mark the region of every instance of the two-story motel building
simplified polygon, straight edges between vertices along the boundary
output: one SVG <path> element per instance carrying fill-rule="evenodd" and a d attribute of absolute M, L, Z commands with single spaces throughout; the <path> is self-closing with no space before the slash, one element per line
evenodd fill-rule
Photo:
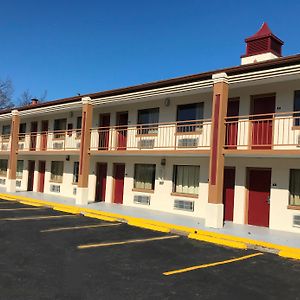
<path fill-rule="evenodd" d="M 240 66 L 119 89 L 41 103 L 34 101 L 31 105 L 0 112 L 0 185 L 10 192 L 20 191 L 31 191 L 75 198 L 77 204 L 102 201 L 201 218 L 205 219 L 206 226 L 218 228 L 223 226 L 224 220 L 240 224 L 249 224 L 287 231 L 300 232 L 300 54 L 282 58 L 281 50 L 283 42 L 264 24 L 256 34 L 246 40 L 246 54 L 242 56 Z"/>

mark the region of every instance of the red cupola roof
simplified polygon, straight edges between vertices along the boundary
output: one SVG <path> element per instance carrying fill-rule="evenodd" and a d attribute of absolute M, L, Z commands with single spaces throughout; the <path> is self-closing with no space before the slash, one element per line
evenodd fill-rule
<path fill-rule="evenodd" d="M 280 57 L 282 56 L 282 52 L 281 49 L 284 42 L 274 35 L 270 29 L 267 23 L 264 22 L 258 32 L 256 33 L 252 36 L 245 39 L 246 45 L 246 54 L 241 57 L 245 57 L 252 56 L 254 55 L 266 53 L 272 53 L 277 56 Z"/>

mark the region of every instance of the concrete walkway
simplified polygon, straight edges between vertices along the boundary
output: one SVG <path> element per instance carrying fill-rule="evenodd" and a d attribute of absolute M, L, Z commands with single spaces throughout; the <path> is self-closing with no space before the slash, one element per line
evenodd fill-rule
<path fill-rule="evenodd" d="M 205 227 L 204 223 L 204 219 L 179 215 L 143 208 L 130 207 L 118 204 L 98 202 L 98 203 L 93 202 L 87 205 L 81 206 L 82 207 L 106 212 L 115 213 L 131 217 L 141 218 L 151 220 L 182 226 L 213 232 L 235 236 L 255 240 L 296 248 L 300 248 L 300 233 L 291 233 L 282 231 L 274 230 L 267 228 L 248 225 L 241 225 L 230 222 L 225 222 L 223 229 L 217 229 Z M 65 197 L 34 192 L 24 192 L 18 191 L 15 193 L 9 193 L 4 189 L 0 187 L 0 193 L 11 194 L 11 195 L 27 197 L 39 200 L 43 200 L 62 204 L 73 205 L 75 206 L 75 199 Z"/>

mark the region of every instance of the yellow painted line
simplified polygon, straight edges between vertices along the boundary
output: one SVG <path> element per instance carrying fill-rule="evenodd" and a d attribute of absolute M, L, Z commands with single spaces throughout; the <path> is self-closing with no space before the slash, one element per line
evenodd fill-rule
<path fill-rule="evenodd" d="M 104 224 L 88 225 L 82 226 L 64 227 L 52 228 L 39 231 L 41 232 L 54 232 L 70 230 L 74 230 L 87 229 L 91 228 L 106 227 L 117 226 L 123 224 L 121 223 L 113 223 L 109 224 Z"/>
<path fill-rule="evenodd" d="M 192 271 L 194 270 L 208 268 L 231 263 L 248 259 L 258 256 L 263 255 L 263 253 L 257 253 L 249 255 L 248 255 L 237 258 L 235 258 L 218 262 L 206 264 L 199 265 L 185 268 L 171 271 L 165 272 L 162 274 L 166 276 L 182 273 Z"/>
<path fill-rule="evenodd" d="M 58 216 L 39 216 L 21 217 L 4 218 L 0 218 L 0 221 L 15 221 L 32 220 L 51 219 L 63 218 L 72 217 L 76 217 L 76 215 L 60 215 Z"/>
<path fill-rule="evenodd" d="M 19 203 L 32 206 L 41 207 L 45 205 L 30 202 L 26 201 L 20 201 Z"/>
<path fill-rule="evenodd" d="M 110 222 L 114 222 L 118 220 L 117 219 L 112 217 L 105 216 L 91 213 L 84 213 L 84 216 L 87 217 L 93 218 L 106 221 Z"/>
<path fill-rule="evenodd" d="M 40 207 L 24 208 L 24 207 L 22 208 L 0 208 L 0 211 L 17 211 L 22 210 L 20 211 L 29 210 L 41 210 L 46 208 Z"/>
<path fill-rule="evenodd" d="M 214 237 L 203 235 L 191 233 L 188 236 L 188 238 L 198 240 L 215 244 L 230 247 L 240 249 L 247 249 L 247 245 L 244 243 L 231 240 L 226 240 Z"/>
<path fill-rule="evenodd" d="M 83 245 L 77 246 L 78 249 L 83 249 L 100 247 L 104 247 L 111 246 L 128 244 L 137 243 L 142 243 L 146 242 L 162 240 L 179 238 L 179 236 L 177 235 L 174 235 L 170 236 L 166 236 L 150 238 L 140 239 L 135 239 L 124 241 L 115 242 L 105 243 L 99 243 Z"/>

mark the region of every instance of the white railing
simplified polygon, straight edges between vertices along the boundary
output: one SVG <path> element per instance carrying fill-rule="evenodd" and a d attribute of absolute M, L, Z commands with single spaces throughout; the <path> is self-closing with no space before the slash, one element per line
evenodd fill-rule
<path fill-rule="evenodd" d="M 288 112 L 286 113 L 267 114 L 232 117 L 226 118 L 225 124 L 226 128 L 226 134 L 225 149 L 240 150 L 252 149 L 271 150 L 300 150 L 300 112 Z"/>
<path fill-rule="evenodd" d="M 192 150 L 209 150 L 210 146 L 211 124 L 211 120 L 193 120 L 189 121 L 168 123 L 146 124 L 143 124 L 123 126 L 117 126 L 93 128 L 91 131 L 91 141 L 90 150 L 95 151 L 104 151 L 125 150 L 130 151 L 134 150 L 138 151 L 139 150 L 149 151 L 154 150 L 169 150 L 173 151 Z"/>
<path fill-rule="evenodd" d="M 34 132 L 22 134 L 19 134 L 19 138 L 18 145 L 19 152 L 22 151 L 59 151 L 78 150 L 80 149 L 81 137 L 81 130 L 74 130 L 50 131 L 38 132 Z"/>

